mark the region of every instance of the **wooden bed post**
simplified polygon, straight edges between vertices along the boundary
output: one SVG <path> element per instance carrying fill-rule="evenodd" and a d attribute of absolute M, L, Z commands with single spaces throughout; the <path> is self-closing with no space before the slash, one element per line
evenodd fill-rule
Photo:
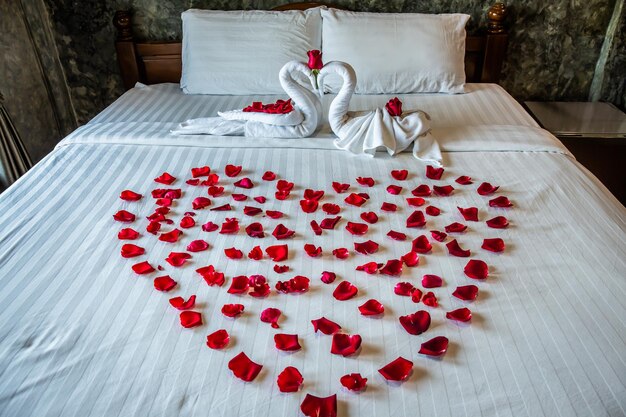
<path fill-rule="evenodd" d="M 508 35 L 504 27 L 503 22 L 506 15 L 506 7 L 503 3 L 497 2 L 489 8 L 487 14 L 488 24 L 483 62 L 480 82 L 485 83 L 498 83 L 502 66 L 507 48 Z"/>
<path fill-rule="evenodd" d="M 140 80 L 140 75 L 137 55 L 133 38 L 131 15 L 129 11 L 116 11 L 113 20 L 113 22 L 118 31 L 117 39 L 115 43 L 119 66 L 126 91 L 131 88 Z"/>

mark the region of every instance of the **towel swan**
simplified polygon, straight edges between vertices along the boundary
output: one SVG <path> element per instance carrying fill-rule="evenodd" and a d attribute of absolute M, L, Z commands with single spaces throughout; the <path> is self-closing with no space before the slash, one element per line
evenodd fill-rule
<path fill-rule="evenodd" d="M 334 144 L 339 148 L 357 154 L 367 154 L 373 156 L 378 148 L 383 148 L 391 155 L 401 152 L 413 144 L 413 154 L 416 158 L 428 163 L 441 166 L 442 157 L 438 144 L 430 132 L 429 116 L 421 110 L 406 112 L 401 116 L 392 116 L 384 109 L 378 108 L 373 111 L 366 111 L 352 112 L 348 111 L 350 101 L 356 86 L 356 75 L 354 70 L 349 64 L 338 61 L 333 61 L 325 64 L 318 76 L 321 90 L 323 83 L 324 77 L 333 73 L 338 75 L 344 80 L 341 89 L 330 105 L 328 119 L 331 128 L 337 137 Z"/>
<path fill-rule="evenodd" d="M 321 102 L 319 96 L 298 82 L 293 76 L 298 72 L 303 73 L 309 80 L 314 89 L 316 84 L 310 68 L 304 63 L 295 60 L 287 63 L 282 67 L 279 73 L 279 80 L 282 87 L 293 101 L 293 110 L 285 114 L 275 114 L 237 110 L 218 112 L 218 117 L 201 118 L 188 120 L 180 124 L 172 133 L 180 135 L 189 134 L 201 134 L 223 136 L 268 137 L 279 138 L 295 138 L 311 136 L 319 126 L 322 118 Z"/>

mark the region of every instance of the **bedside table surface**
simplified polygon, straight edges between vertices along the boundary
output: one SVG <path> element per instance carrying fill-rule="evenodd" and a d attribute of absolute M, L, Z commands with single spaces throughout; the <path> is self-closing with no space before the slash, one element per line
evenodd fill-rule
<path fill-rule="evenodd" d="M 592 138 L 596 137 L 607 138 L 626 138 L 626 114 L 610 103 L 596 102 L 535 102 L 529 101 L 524 103 L 534 116 L 544 128 L 550 131 L 556 136 L 560 137 L 569 136 Z"/>

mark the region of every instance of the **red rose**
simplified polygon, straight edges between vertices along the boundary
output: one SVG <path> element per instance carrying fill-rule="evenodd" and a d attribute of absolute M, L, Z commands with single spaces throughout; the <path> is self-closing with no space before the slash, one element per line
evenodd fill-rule
<path fill-rule="evenodd" d="M 322 52 L 319 50 L 312 50 L 307 52 L 309 59 L 308 63 L 308 67 L 312 70 L 318 70 L 322 69 L 323 65 L 322 58 Z"/>
<path fill-rule="evenodd" d="M 391 116 L 401 116 L 402 112 L 402 102 L 396 97 L 392 98 L 394 99 L 389 100 L 389 102 L 385 105 L 386 109 Z"/>

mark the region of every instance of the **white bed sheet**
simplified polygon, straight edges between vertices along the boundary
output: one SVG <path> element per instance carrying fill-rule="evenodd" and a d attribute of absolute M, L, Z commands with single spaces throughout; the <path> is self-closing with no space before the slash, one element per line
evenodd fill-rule
<path fill-rule="evenodd" d="M 170 125 L 184 119 L 212 114 L 204 99 L 190 97 L 188 104 L 172 91 L 170 99 L 182 105 L 174 115 L 161 103 L 150 111 L 117 103 L 69 138 L 0 197 L 0 416 L 297 416 L 306 392 L 321 396 L 338 393 L 340 416 L 622 416 L 626 408 L 626 211 L 600 183 L 572 159 L 559 142 L 538 128 L 527 115 L 505 111 L 517 105 L 503 95 L 496 110 L 472 105 L 471 94 L 457 97 L 465 110 L 456 109 L 450 97 L 415 97 L 429 102 L 446 163 L 445 184 L 460 175 L 472 175 L 475 185 L 457 188 L 454 197 L 427 199 L 444 210 L 441 216 L 429 219 L 425 231 L 403 227 L 409 210 L 402 202 L 407 193 L 394 197 L 384 192 L 392 169 L 406 168 L 415 175 L 403 184 L 407 190 L 420 183 L 438 184 L 423 177 L 424 167 L 407 154 L 366 159 L 335 150 L 325 137 L 297 141 L 179 138 L 175 141 L 167 134 Z M 257 179 L 268 169 L 297 184 L 296 196 L 282 203 L 271 199 L 262 207 L 289 213 L 283 223 L 297 231 L 297 238 L 289 240 L 291 273 L 279 276 L 270 271 L 274 263 L 225 260 L 222 249 L 233 246 L 248 252 L 253 246 L 277 244 L 275 238 L 250 239 L 242 232 L 233 237 L 191 229 L 176 248 L 181 251 L 192 239 L 206 238 L 211 250 L 194 255 L 191 265 L 167 270 L 181 285 L 165 295 L 152 289 L 151 278 L 135 276 L 129 267 L 137 260 L 122 259 L 112 214 L 123 208 L 145 216 L 155 208 L 149 196 L 134 204 L 119 201 L 119 192 L 126 188 L 147 194 L 158 185 L 151 180 L 165 170 L 184 180 L 192 167 L 208 165 L 221 172 L 227 163 L 244 165 L 246 175 Z M 448 257 L 442 244 L 433 242 L 435 249 L 414 269 L 406 268 L 401 279 L 418 283 L 423 273 L 443 275 L 447 286 L 436 290 L 441 306 L 432 310 L 432 328 L 421 336 L 410 336 L 398 326 L 397 317 L 426 307 L 392 294 L 397 279 L 354 273 L 355 266 L 371 259 L 354 253 L 347 261 L 334 261 L 329 251 L 371 238 L 382 246 L 372 259 L 383 261 L 406 253 L 411 244 L 391 241 L 385 235 L 389 229 L 407 232 L 411 238 L 461 219 L 455 206 L 479 206 L 481 220 L 503 213 L 512 224 L 505 230 L 488 229 L 484 223 L 469 223 L 471 231 L 458 237 L 461 244 L 490 265 L 491 276 L 484 282 L 472 282 L 461 274 L 467 259 Z M 309 220 L 324 218 L 323 213 L 303 214 L 297 204 L 304 188 L 326 189 L 325 202 L 341 203 L 344 196 L 331 193 L 331 181 L 355 183 L 356 176 L 373 176 L 380 184 L 368 191 L 373 201 L 362 209 L 344 207 L 340 229 L 312 238 Z M 233 275 L 263 273 L 272 283 L 299 274 L 312 278 L 312 292 L 298 296 L 273 295 L 260 300 L 225 293 Z M 362 335 L 365 344 L 358 358 L 344 358 L 329 354 L 330 338 L 314 334 L 309 321 L 323 315 Z M 281 332 L 299 334 L 304 350 L 290 355 L 279 354 L 273 346 L 273 329 L 257 320 L 261 310 L 270 306 L 282 309 Z M 357 220 L 360 211 L 377 209 L 382 201 L 398 202 L 403 209 L 395 215 L 388 215 L 363 238 L 354 238 L 343 230 L 345 219 Z M 456 285 L 479 284 L 480 298 L 468 306 L 475 316 L 470 326 L 458 326 L 444 319 L 444 312 L 465 305 L 449 295 Z M 183 329 L 167 299 L 196 293 L 206 323 L 197 329 Z M 356 299 L 337 303 L 331 295 L 333 288 L 317 280 L 322 270 L 333 270 L 362 290 Z M 402 385 L 386 384 L 375 370 L 400 355 L 415 361 L 415 370 Z M 265 367 L 252 384 L 235 379 L 225 365 L 240 350 Z M 486 199 L 474 191 L 483 179 L 497 185 L 516 204 L 512 210 L 486 208 Z M 275 381 L 278 372 L 290 364 L 303 373 L 306 383 L 299 393 L 279 394 Z M 436 335 L 447 335 L 452 345 L 441 361 L 417 355 L 420 343 Z M 193 270 L 207 264 L 215 264 L 229 278 L 224 288 L 207 287 Z M 144 234 L 136 243 L 146 248 L 151 263 L 160 265 L 172 247 Z M 356 396 L 340 388 L 339 376 L 356 371 L 369 379 L 369 390 Z M 205 346 L 206 335 L 224 327 L 235 340 L 226 351 L 212 351 Z M 234 203 L 236 212 L 198 212 L 197 224 L 236 216 L 246 225 L 252 221 L 240 211 L 246 203 Z M 371 297 L 388 307 L 383 319 L 364 319 L 355 308 Z M 483 235 L 505 238 L 508 250 L 499 255 L 479 250 Z M 178 222 L 195 197 L 206 192 L 183 185 L 187 191 L 170 217 Z M 247 313 L 233 322 L 218 313 L 224 303 L 243 302 Z M 324 248 L 322 260 L 308 259 L 301 247 L 310 241 Z M 257 182 L 250 195 L 273 195 L 274 183 Z M 252 218 L 270 231 L 277 220 Z M 144 218 L 133 224 L 142 231 L 148 223 Z M 214 205 L 233 201 L 225 197 L 215 199 Z M 222 176 L 229 189 L 234 180 Z M 480 107 L 482 116 L 468 110 Z"/>

